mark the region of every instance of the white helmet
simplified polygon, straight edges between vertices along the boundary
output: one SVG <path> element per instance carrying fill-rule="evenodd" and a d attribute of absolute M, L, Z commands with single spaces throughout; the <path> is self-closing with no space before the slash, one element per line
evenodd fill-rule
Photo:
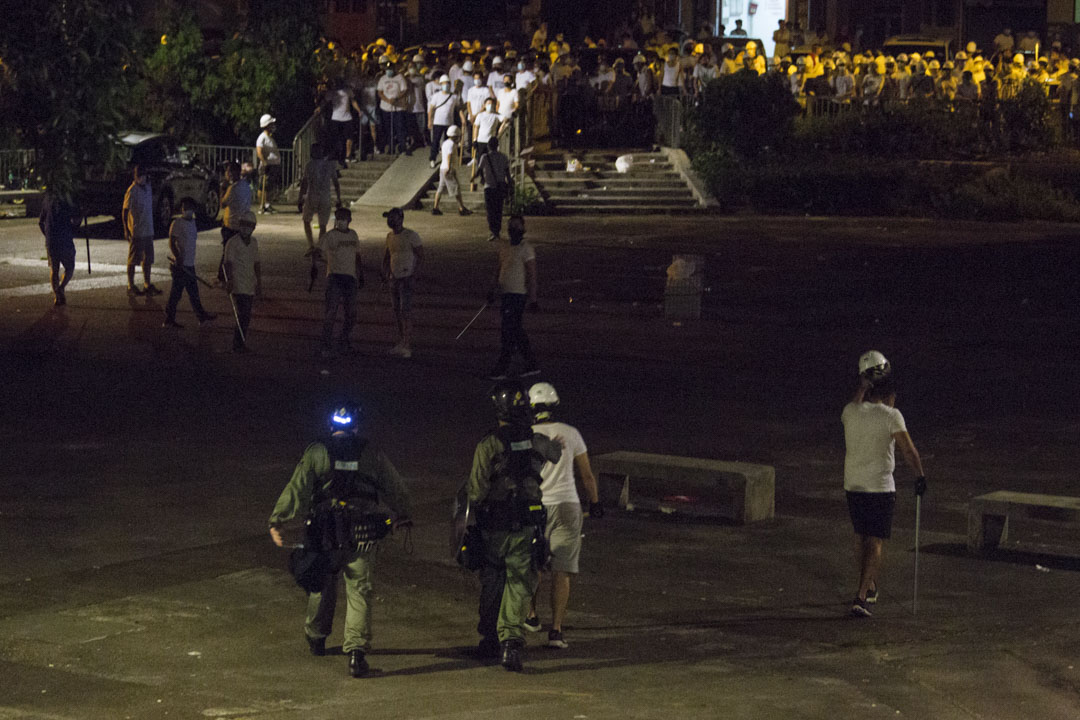
<path fill-rule="evenodd" d="M 276 123 L 276 119 L 272 115 L 268 114 L 263 114 L 260 119 L 260 128 L 264 129 L 270 125 Z"/>
<path fill-rule="evenodd" d="M 496 56 L 492 61 L 492 66 L 500 66 L 503 64 L 503 60 L 501 56 Z"/>
<path fill-rule="evenodd" d="M 471 73 L 473 70 L 473 64 L 471 60 L 466 60 L 462 66 L 462 70 L 467 73 Z"/>
<path fill-rule="evenodd" d="M 559 398 L 555 389 L 550 383 L 542 382 L 531 385 L 529 389 L 529 397 L 530 403 L 534 408 L 539 405 L 544 405 L 553 406 L 559 404 Z"/>
<path fill-rule="evenodd" d="M 449 83 L 450 79 L 449 75 L 445 74 L 443 74 L 439 77 L 438 81 L 440 84 L 443 83 Z"/>
<path fill-rule="evenodd" d="M 447 129 L 446 134 L 448 137 L 453 138 L 457 137 L 460 133 L 458 126 L 452 125 Z"/>
<path fill-rule="evenodd" d="M 871 350 L 866 352 L 860 357 L 858 366 L 860 375 L 873 379 L 877 379 L 885 377 L 889 375 L 891 371 L 891 367 L 889 362 L 881 352 L 875 350 Z"/>

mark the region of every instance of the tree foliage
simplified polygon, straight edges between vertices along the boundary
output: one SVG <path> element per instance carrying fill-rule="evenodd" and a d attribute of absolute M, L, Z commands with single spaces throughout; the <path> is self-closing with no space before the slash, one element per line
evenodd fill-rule
<path fill-rule="evenodd" d="M 130 85 L 134 24 L 130 4 L 116 0 L 37 0 L 33 2 L 2 0 L 0 12 L 5 27 L 0 35 L 0 146 L 36 149 L 36 171 L 47 186 L 65 195 L 78 191 L 83 160 L 106 162 L 116 157 L 112 139 L 125 122 L 124 111 Z"/>

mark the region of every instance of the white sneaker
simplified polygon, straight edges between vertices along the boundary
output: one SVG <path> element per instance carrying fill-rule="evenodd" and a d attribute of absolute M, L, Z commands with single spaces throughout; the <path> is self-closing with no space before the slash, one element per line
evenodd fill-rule
<path fill-rule="evenodd" d="M 411 348 L 406 346 L 401 349 L 400 354 L 402 358 L 407 359 L 412 358 L 412 353 Z"/>

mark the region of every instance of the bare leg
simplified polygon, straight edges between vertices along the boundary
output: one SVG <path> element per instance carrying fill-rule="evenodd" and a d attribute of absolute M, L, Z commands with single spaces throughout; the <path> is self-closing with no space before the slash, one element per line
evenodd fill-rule
<path fill-rule="evenodd" d="M 314 248 L 314 244 L 313 233 L 311 224 L 311 220 L 305 220 L 303 224 L 304 224 L 304 229 L 309 248 Z M 320 223 L 320 241 L 323 232 Z"/>
<path fill-rule="evenodd" d="M 438 210 L 441 195 L 438 189 L 434 197 L 433 206 L 433 210 Z"/>
<path fill-rule="evenodd" d="M 411 349 L 411 340 L 412 328 L 411 315 L 408 313 L 402 313 L 399 320 L 399 329 L 401 334 L 402 344 L 404 348 Z"/>
<path fill-rule="evenodd" d="M 128 264 L 127 269 L 128 286 L 132 287 L 134 284 L 135 266 Z"/>
<path fill-rule="evenodd" d="M 353 149 L 353 140 L 350 138 L 346 140 L 346 158 L 351 157 Z"/>
<path fill-rule="evenodd" d="M 456 197 L 457 203 L 460 211 L 464 211 L 466 209 L 464 205 L 461 193 L 460 194 L 460 190 Z"/>
<path fill-rule="evenodd" d="M 143 271 L 144 281 L 144 285 L 147 286 L 151 285 L 151 264 L 148 262 L 144 262 L 142 267 Z"/>
<path fill-rule="evenodd" d="M 868 591 L 872 588 L 876 588 L 876 580 L 882 563 L 883 540 L 875 537 L 856 535 L 856 555 L 860 574 L 858 594 L 859 599 L 865 600 Z"/>
<path fill-rule="evenodd" d="M 552 629 L 561 631 L 567 608 L 570 592 L 570 574 L 558 571 L 553 571 L 552 584 L 551 605 L 553 618 L 552 621 Z"/>
<path fill-rule="evenodd" d="M 50 283 L 55 296 L 59 296 L 63 289 L 63 285 L 66 285 L 67 279 L 66 276 L 62 285 L 60 281 L 60 262 L 50 259 Z"/>

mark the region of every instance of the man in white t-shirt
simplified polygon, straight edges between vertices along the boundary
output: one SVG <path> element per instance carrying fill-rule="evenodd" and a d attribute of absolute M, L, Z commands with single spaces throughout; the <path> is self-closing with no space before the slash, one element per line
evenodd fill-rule
<path fill-rule="evenodd" d="M 311 145 L 311 159 L 304 170 L 300 185 L 300 204 L 304 229 L 308 244 L 307 257 L 316 252 L 316 245 L 313 237 L 312 224 L 313 218 L 318 217 L 319 223 L 319 242 L 329 228 L 331 213 L 333 209 L 331 190 L 336 191 L 337 207 L 342 204 L 337 162 L 328 156 L 328 147 L 318 142 Z"/>
<path fill-rule="evenodd" d="M 399 332 L 400 340 L 390 353 L 405 358 L 412 357 L 411 344 L 412 331 L 411 310 L 415 279 L 423 260 L 423 250 L 421 237 L 414 231 L 403 226 L 404 213 L 401 208 L 395 207 L 383 213 L 390 231 L 386 237 L 386 247 L 382 264 L 383 273 L 390 285 L 392 304 Z"/>
<path fill-rule="evenodd" d="M 908 464 L 918 475 L 915 486 L 915 494 L 921 497 L 927 486 L 919 454 L 908 433 L 903 416 L 894 406 L 896 395 L 889 363 L 879 351 L 868 351 L 859 360 L 860 383 L 852 399 L 844 408 L 841 418 L 844 428 L 846 451 L 844 469 L 844 483 L 850 516 L 854 527 L 856 558 L 860 572 L 858 592 L 849 612 L 856 617 L 871 617 L 870 605 L 876 603 L 878 596 L 877 577 L 881 566 L 884 541 L 890 537 L 895 498 L 895 447 L 899 447 Z"/>
<path fill-rule="evenodd" d="M 256 140 L 256 169 L 259 173 L 261 181 L 260 213 L 273 212 L 271 201 L 280 185 L 281 169 L 281 157 L 273 134 L 276 129 L 276 119 L 268 114 L 263 114 L 260 119 L 260 126 L 263 130 Z"/>
<path fill-rule="evenodd" d="M 439 79 L 439 88 L 432 95 L 428 104 L 428 119 L 427 124 L 431 137 L 431 145 L 429 157 L 430 168 L 434 168 L 444 142 L 444 136 L 448 129 L 464 118 L 460 105 L 460 97 L 453 92 L 449 75 L 443 74 Z"/>
<path fill-rule="evenodd" d="M 506 379 L 513 356 L 520 354 L 525 362 L 521 377 L 534 376 L 540 372 L 523 326 L 523 316 L 527 308 L 534 312 L 538 311 L 536 256 L 532 245 L 524 239 L 525 232 L 524 217 L 515 214 L 508 222 L 508 239 L 496 241 L 498 260 L 495 274 L 497 287 L 501 295 L 500 307 L 501 321 L 501 352 L 495 367 L 489 375 L 492 380 Z M 489 304 L 494 304 L 496 292 L 493 288 L 487 298 Z"/>
<path fill-rule="evenodd" d="M 509 73 L 503 76 L 503 88 L 495 90 L 497 105 L 497 111 L 503 124 L 504 124 L 512 117 L 518 106 L 518 93 L 513 84 L 513 78 Z"/>
<path fill-rule="evenodd" d="M 442 141 L 439 181 L 433 203 L 432 214 L 437 216 L 443 214 L 439 207 L 442 194 L 446 192 L 455 199 L 458 205 L 459 215 L 466 216 L 473 214 L 464 206 L 457 174 L 457 168 L 459 164 L 457 149 L 457 142 L 460 137 L 460 131 L 457 125 L 451 125 L 446 132 L 446 139 Z"/>
<path fill-rule="evenodd" d="M 256 218 L 254 212 L 248 211 L 240 220 L 240 232 L 232 237 L 225 243 L 224 270 L 226 281 L 226 290 L 231 296 L 238 326 L 233 339 L 233 352 L 242 353 L 249 351 L 246 344 L 251 317 L 253 298 L 262 295 L 261 268 L 258 241 L 252 234 L 256 226 Z"/>
<path fill-rule="evenodd" d="M 356 317 L 357 293 L 363 282 L 360 248 L 358 234 L 349 227 L 351 220 L 351 212 L 348 208 L 340 207 L 335 210 L 335 227 L 320 238 L 319 249 L 327 264 L 327 283 L 325 295 L 324 318 L 322 338 L 322 356 L 327 357 L 331 354 L 333 333 L 338 306 L 343 306 L 343 321 L 340 338 L 340 346 L 343 353 L 351 351 L 350 336 Z"/>
<path fill-rule="evenodd" d="M 488 76 L 488 85 L 493 91 L 498 92 L 504 85 L 503 59 L 497 55 L 492 61 L 491 65 L 492 69 Z"/>
<path fill-rule="evenodd" d="M 590 464 L 585 443 L 579 431 L 571 425 L 555 421 L 554 412 L 560 401 L 555 389 L 550 383 L 536 383 L 529 390 L 529 398 L 535 419 L 533 430 L 554 440 L 563 449 L 558 462 L 545 464 L 541 470 L 541 500 L 546 510 L 547 517 L 545 534 L 551 555 L 550 572 L 552 584 L 551 597 L 552 623 L 548 635 L 548 646 L 561 649 L 568 647 L 563 637 L 562 626 L 569 600 L 571 576 L 578 573 L 582 528 L 582 509 L 575 482 L 575 468 L 590 499 L 589 515 L 597 519 L 603 517 L 603 508 L 599 501 L 598 484 Z M 542 628 L 536 612 L 536 595 L 534 594 L 524 627 L 535 632 Z"/>

